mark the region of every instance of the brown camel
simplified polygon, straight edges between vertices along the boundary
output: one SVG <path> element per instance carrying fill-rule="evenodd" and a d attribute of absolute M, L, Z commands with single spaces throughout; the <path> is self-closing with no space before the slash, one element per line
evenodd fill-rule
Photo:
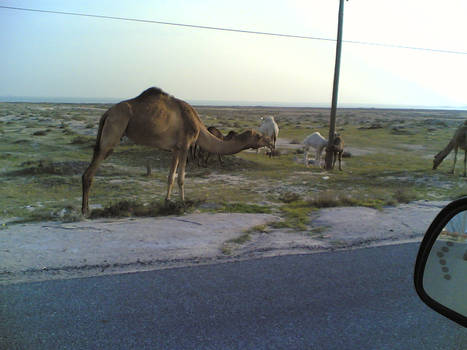
<path fill-rule="evenodd" d="M 330 151 L 333 152 L 333 161 L 331 169 L 334 169 L 335 164 L 337 159 L 339 162 L 339 170 L 342 171 L 341 162 L 343 152 L 344 148 L 344 141 L 342 137 L 338 134 L 335 134 L 333 144 L 330 148 Z"/>
<path fill-rule="evenodd" d="M 437 168 L 447 155 L 454 149 L 454 161 L 452 170 L 449 172 L 453 174 L 455 168 L 458 148 L 464 149 L 464 169 L 463 176 L 466 177 L 467 152 L 467 120 L 455 131 L 454 135 L 446 147 L 437 154 L 435 156 L 433 160 L 433 170 Z"/>
<path fill-rule="evenodd" d="M 178 183 L 181 201 L 184 202 L 184 183 L 187 155 L 189 147 L 197 143 L 204 149 L 212 153 L 225 154 L 234 154 L 248 148 L 273 147 L 270 139 L 252 130 L 244 132 L 242 136 L 229 141 L 222 141 L 209 133 L 196 112 L 188 103 L 169 95 L 158 88 L 153 87 L 146 90 L 135 98 L 123 101 L 113 106 L 103 114 L 100 120 L 96 143 L 92 160 L 82 177 L 83 194 L 82 201 L 82 214 L 87 215 L 89 211 L 88 199 L 93 177 L 102 161 L 110 155 L 122 136 L 126 136 L 138 144 L 155 147 L 165 150 L 172 151 L 172 162 L 168 178 L 168 185 L 166 201 L 169 201 L 176 173 L 178 173 Z"/>

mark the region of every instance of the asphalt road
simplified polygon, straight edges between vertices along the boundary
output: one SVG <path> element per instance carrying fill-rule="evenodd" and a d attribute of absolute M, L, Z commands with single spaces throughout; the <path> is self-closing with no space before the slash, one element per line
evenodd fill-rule
<path fill-rule="evenodd" d="M 467 330 L 437 314 L 420 302 L 413 288 L 412 273 L 418 244 L 398 245 L 328 253 L 277 257 L 231 263 L 77 279 L 8 285 L 0 287 L 0 349 L 267 349 L 405 349 L 442 350 L 467 348 Z"/>

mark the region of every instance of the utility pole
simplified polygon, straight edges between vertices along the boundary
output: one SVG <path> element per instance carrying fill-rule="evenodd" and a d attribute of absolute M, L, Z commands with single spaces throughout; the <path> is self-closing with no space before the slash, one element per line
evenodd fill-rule
<path fill-rule="evenodd" d="M 333 154 L 331 150 L 334 140 L 336 118 L 336 114 L 338 95 L 338 91 L 340 68 L 341 49 L 342 43 L 342 29 L 343 25 L 344 5 L 344 0 L 339 0 L 340 2 L 339 6 L 338 23 L 338 27 L 336 49 L 335 64 L 334 77 L 332 98 L 332 102 L 330 118 L 330 124 L 328 140 L 328 145 L 326 149 L 325 165 L 325 169 L 330 170 L 332 166 L 333 160 Z"/>

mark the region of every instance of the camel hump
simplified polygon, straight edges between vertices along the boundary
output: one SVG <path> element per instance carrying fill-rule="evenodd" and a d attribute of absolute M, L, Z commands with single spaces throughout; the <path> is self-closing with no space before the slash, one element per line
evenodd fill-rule
<path fill-rule="evenodd" d="M 182 119 L 183 119 L 184 130 L 190 134 L 194 134 L 196 139 L 198 136 L 201 125 L 205 128 L 197 113 L 191 105 L 184 101 L 179 99 L 174 99 L 177 103 L 180 110 Z"/>
<path fill-rule="evenodd" d="M 162 89 L 155 87 L 150 87 L 137 96 L 136 99 L 141 100 L 145 100 L 145 99 L 161 95 L 167 96 L 169 95 L 162 90 Z"/>

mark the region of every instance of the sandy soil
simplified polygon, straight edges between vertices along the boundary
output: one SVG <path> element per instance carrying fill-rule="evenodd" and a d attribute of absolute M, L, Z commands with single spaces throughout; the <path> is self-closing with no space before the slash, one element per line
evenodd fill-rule
<path fill-rule="evenodd" d="M 379 210 L 357 207 L 324 209 L 310 217 L 313 227 L 319 227 L 319 233 L 297 232 L 278 230 L 250 233 L 251 239 L 241 244 L 228 241 L 239 237 L 252 227 L 274 221 L 280 218 L 266 214 L 194 214 L 178 217 L 113 219 L 109 220 L 91 220 L 73 223 L 48 222 L 8 226 L 0 231 L 0 284 L 4 284 L 51 279 L 82 277 L 184 266 L 198 264 L 214 263 L 279 255 L 308 253 L 398 243 L 408 241 L 419 241 L 435 216 L 447 202 L 419 202 Z"/>

